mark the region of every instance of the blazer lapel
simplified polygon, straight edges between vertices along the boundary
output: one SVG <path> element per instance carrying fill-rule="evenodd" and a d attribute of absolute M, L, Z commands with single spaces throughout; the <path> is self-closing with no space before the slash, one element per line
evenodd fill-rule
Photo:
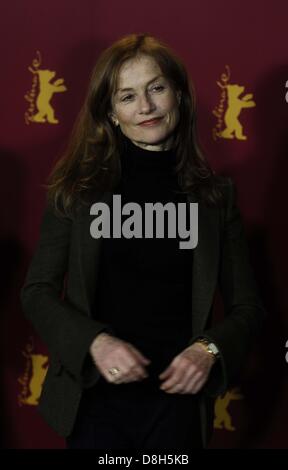
<path fill-rule="evenodd" d="M 193 334 L 199 334 L 203 330 L 213 301 L 213 297 L 217 280 L 217 275 L 219 256 L 219 214 L 216 209 L 207 207 L 203 204 L 199 203 L 198 210 L 198 243 L 194 251 L 193 261 L 192 296 L 192 314 Z M 100 256 L 102 238 L 94 239 L 90 233 L 90 226 L 95 216 L 90 214 L 90 207 L 86 206 L 78 222 L 80 226 L 79 235 L 80 241 L 79 245 L 81 277 L 85 301 L 84 309 L 90 315 L 99 272 Z M 107 190 L 102 196 L 91 201 L 91 205 L 95 202 L 104 202 L 110 206 L 112 203 L 113 192 Z M 198 202 L 194 193 L 187 194 L 187 202 Z"/>

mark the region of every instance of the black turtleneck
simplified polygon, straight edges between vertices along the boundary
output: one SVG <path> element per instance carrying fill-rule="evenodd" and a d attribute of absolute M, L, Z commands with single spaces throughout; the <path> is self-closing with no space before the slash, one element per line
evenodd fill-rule
<path fill-rule="evenodd" d="M 126 384 L 116 387 L 102 379 L 98 382 L 108 389 L 117 393 L 125 389 L 138 393 L 148 388 L 159 394 L 159 381 L 158 376 L 169 364 L 172 359 L 187 346 L 192 334 L 192 261 L 193 249 L 179 249 L 179 238 L 167 238 L 167 228 L 165 223 L 165 238 L 137 238 L 127 239 L 123 237 L 118 239 L 108 238 L 102 240 L 99 279 L 95 296 L 94 315 L 97 320 L 105 322 L 111 326 L 116 336 L 131 343 L 150 359 L 151 363 L 147 368 L 150 377 L 143 381 Z M 187 202 L 186 195 L 177 193 L 178 185 L 176 175 L 173 170 L 176 160 L 175 150 L 153 151 L 140 148 L 125 137 L 126 149 L 121 157 L 122 167 L 122 179 L 113 194 L 121 194 L 122 207 L 126 202 L 135 202 L 141 205 L 143 215 L 145 202 L 175 202 Z M 112 205 L 110 214 L 112 219 Z"/>

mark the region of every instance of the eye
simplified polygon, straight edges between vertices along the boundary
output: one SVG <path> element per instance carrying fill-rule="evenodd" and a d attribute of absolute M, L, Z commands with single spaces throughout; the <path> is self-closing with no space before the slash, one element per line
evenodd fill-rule
<path fill-rule="evenodd" d="M 154 90 L 156 89 L 156 91 L 162 91 L 164 88 L 165 87 L 161 85 L 157 85 L 153 87 L 153 91 Z"/>
<path fill-rule="evenodd" d="M 132 94 L 128 94 L 130 95 L 127 95 L 123 98 L 121 100 L 122 102 L 129 101 L 133 98 L 134 95 Z M 161 85 L 156 85 L 150 90 L 162 91 L 165 87 Z"/>
<path fill-rule="evenodd" d="M 130 100 L 130 97 L 134 96 L 130 94 L 131 95 L 128 95 L 122 99 L 120 100 L 122 101 L 126 101 Z"/>

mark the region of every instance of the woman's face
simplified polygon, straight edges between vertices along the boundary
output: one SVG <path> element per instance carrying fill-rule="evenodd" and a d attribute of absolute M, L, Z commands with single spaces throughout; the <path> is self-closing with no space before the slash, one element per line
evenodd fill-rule
<path fill-rule="evenodd" d="M 181 92 L 176 92 L 168 80 L 163 76 L 160 68 L 156 62 L 152 57 L 145 55 L 140 56 L 140 57 L 126 61 L 120 69 L 117 86 L 117 90 L 112 99 L 112 108 L 113 112 L 111 116 L 114 122 L 120 126 L 121 130 L 135 145 L 153 151 L 169 149 L 172 145 L 174 137 L 173 133 L 179 120 L 179 107 Z M 150 120 L 156 118 L 161 118 L 156 121 L 145 124 L 140 124 L 144 121 Z"/>

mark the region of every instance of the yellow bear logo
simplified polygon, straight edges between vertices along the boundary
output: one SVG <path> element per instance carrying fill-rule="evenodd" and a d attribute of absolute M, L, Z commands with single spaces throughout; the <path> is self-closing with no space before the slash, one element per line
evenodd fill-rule
<path fill-rule="evenodd" d="M 244 86 L 240 86 L 236 84 L 230 85 L 225 86 L 228 96 L 228 107 L 226 111 L 224 116 L 224 120 L 226 127 L 223 131 L 218 134 L 219 136 L 224 138 L 231 139 L 236 138 L 240 140 L 246 140 L 247 138 L 243 133 L 243 127 L 238 119 L 242 109 L 245 108 L 250 108 L 256 106 L 256 102 L 252 100 L 253 94 L 247 94 L 242 97 L 239 96 L 244 92 L 245 88 Z"/>
<path fill-rule="evenodd" d="M 41 394 L 43 384 L 48 368 L 48 357 L 45 355 L 32 353 L 33 348 L 33 344 L 28 344 L 25 351 L 21 353 L 26 357 L 26 366 L 24 374 L 17 380 L 22 386 L 23 388 L 21 392 L 18 396 L 18 402 L 21 406 L 22 404 L 31 405 L 37 405 Z"/>
<path fill-rule="evenodd" d="M 243 398 L 243 396 L 240 392 L 239 388 L 233 388 L 225 393 L 225 395 L 218 397 L 215 404 L 215 411 L 214 428 L 219 429 L 225 429 L 229 431 L 235 431 L 236 428 L 232 425 L 232 420 L 230 415 L 227 409 L 229 405 L 232 400 L 238 400 Z"/>
<path fill-rule="evenodd" d="M 55 76 L 56 72 L 49 70 L 35 70 L 30 67 L 28 68 L 33 74 L 37 74 L 39 79 L 39 93 L 36 100 L 36 107 L 38 111 L 37 113 L 29 117 L 30 120 L 35 122 L 42 123 L 47 121 L 52 124 L 56 124 L 59 123 L 59 120 L 55 118 L 54 110 L 50 102 L 54 93 L 64 92 L 68 88 L 64 85 L 64 81 L 61 77 L 53 82 L 51 81 Z"/>

